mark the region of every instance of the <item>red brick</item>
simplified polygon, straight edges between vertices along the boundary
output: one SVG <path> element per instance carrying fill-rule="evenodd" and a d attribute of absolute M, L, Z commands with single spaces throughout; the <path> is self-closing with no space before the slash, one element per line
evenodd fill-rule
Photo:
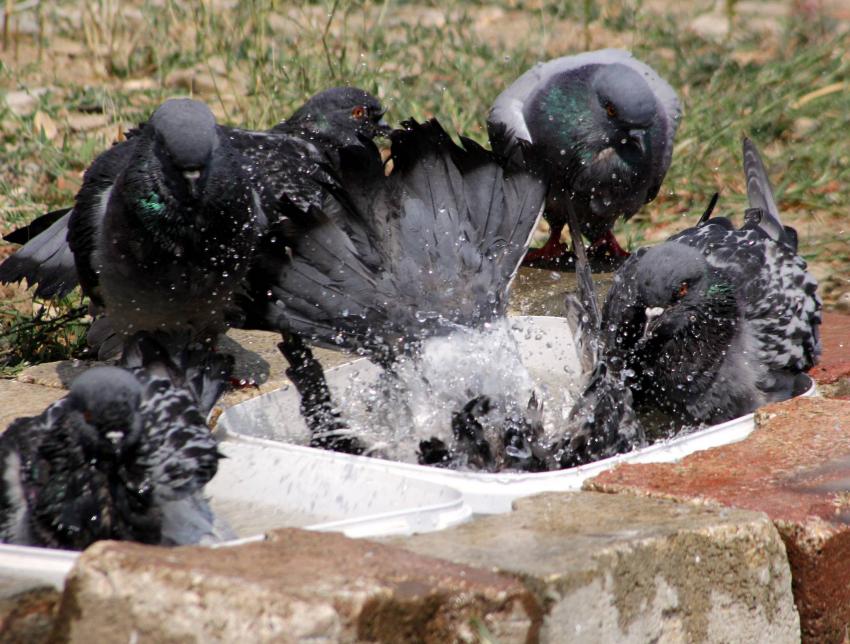
<path fill-rule="evenodd" d="M 774 521 L 785 543 L 792 571 L 795 600 L 800 616 L 804 641 L 817 642 L 843 642 L 845 633 L 850 627 L 850 402 L 811 398 L 793 400 L 761 408 L 756 415 L 756 428 L 749 438 L 738 443 L 694 454 L 676 463 L 622 465 L 585 483 L 587 489 L 606 492 L 643 494 L 675 499 L 705 501 L 765 512 Z"/>
<path fill-rule="evenodd" d="M 835 382 L 843 377 L 850 377 L 850 316 L 836 313 L 825 312 L 823 316 L 823 323 L 821 327 L 822 354 L 819 363 L 809 372 L 818 382 L 827 384 Z"/>

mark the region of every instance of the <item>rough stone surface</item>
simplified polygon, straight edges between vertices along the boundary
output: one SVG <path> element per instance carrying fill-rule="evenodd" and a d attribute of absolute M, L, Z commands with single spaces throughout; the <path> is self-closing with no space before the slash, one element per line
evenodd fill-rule
<path fill-rule="evenodd" d="M 843 642 L 850 627 L 850 402 L 812 398 L 792 400 L 762 408 L 756 414 L 756 428 L 749 438 L 738 443 L 694 454 L 677 463 L 622 465 L 587 482 L 586 489 L 711 502 L 766 512 L 775 523 L 785 543 L 794 581 L 793 586 L 804 639 L 813 642 Z"/>
<path fill-rule="evenodd" d="M 419 554 L 441 557 L 458 563 L 491 568 L 524 581 L 546 608 L 540 635 L 540 642 L 746 642 L 750 641 L 799 642 L 799 623 L 791 592 L 791 580 L 782 540 L 764 514 L 644 498 L 583 492 L 541 495 L 516 502 L 513 514 L 488 516 L 449 530 L 414 537 L 398 544 Z"/>
<path fill-rule="evenodd" d="M 196 547 L 169 549 L 103 541 L 86 551 L 72 572 L 63 595 L 56 632 L 60 641 L 87 643 L 94 642 L 307 642 L 475 642 L 483 632 L 499 643 L 535 641 L 541 610 L 531 594 L 519 582 L 486 571 L 412 554 L 396 547 L 326 533 L 314 533 L 291 529 L 271 533 L 270 540 L 214 551 Z"/>
<path fill-rule="evenodd" d="M 0 432 L 4 431 L 9 424 L 18 417 L 36 415 L 51 403 L 65 395 L 64 390 L 23 383 L 10 380 L 0 380 Z"/>
<path fill-rule="evenodd" d="M 37 588 L 13 596 L 0 599 L 0 644 L 39 644 L 48 642 L 54 626 L 60 595 L 54 588 Z"/>

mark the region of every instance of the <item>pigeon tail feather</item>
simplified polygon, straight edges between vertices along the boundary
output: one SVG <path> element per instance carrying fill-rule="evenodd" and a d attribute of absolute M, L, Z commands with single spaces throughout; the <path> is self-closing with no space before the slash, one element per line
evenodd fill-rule
<path fill-rule="evenodd" d="M 0 265 L 0 282 L 13 283 L 25 279 L 30 286 L 37 285 L 35 296 L 46 298 L 59 298 L 68 294 L 78 285 L 78 280 L 74 257 L 66 241 L 69 221 L 72 210 L 56 211 L 43 216 L 53 221 L 49 226 L 43 227 L 48 221 L 40 222 L 41 217 L 31 224 L 32 229 L 26 228 L 17 230 L 6 237 L 10 241 L 24 240 L 25 235 L 40 231 Z"/>
<path fill-rule="evenodd" d="M 755 145 L 750 139 L 745 137 L 742 142 L 744 168 L 747 186 L 747 191 L 750 209 L 760 209 L 761 215 L 758 224 L 771 239 L 784 244 L 796 250 L 797 233 L 792 229 L 787 233 L 788 227 L 784 226 L 781 221 L 773 190 L 765 167 L 758 150 Z"/>

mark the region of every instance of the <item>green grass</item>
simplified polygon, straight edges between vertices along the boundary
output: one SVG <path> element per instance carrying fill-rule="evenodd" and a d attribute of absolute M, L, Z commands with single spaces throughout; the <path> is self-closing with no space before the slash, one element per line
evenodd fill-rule
<path fill-rule="evenodd" d="M 685 108 L 673 163 L 659 198 L 617 233 L 636 246 L 692 221 L 714 191 L 721 190 L 720 211 L 741 213 L 745 201 L 740 166 L 740 136 L 747 132 L 764 151 L 785 216 L 800 229 L 805 256 L 831 267 L 824 293 L 847 291 L 848 253 L 836 248 L 846 238 L 850 177 L 850 59 L 846 54 L 850 39 L 823 16 L 796 16 L 770 38 L 751 28 L 733 1 L 726 16 L 733 28 L 727 38 L 706 40 L 685 28 L 690 17 L 653 13 L 639 0 L 580 0 L 566 3 L 553 0 L 505 0 L 499 8 L 454 0 L 415 3 L 386 0 L 374 3 L 334 0 L 303 6 L 271 0 L 239 1 L 232 10 L 210 10 L 213 3 L 167 0 L 162 4 L 101 0 L 92 3 L 56 1 L 43 11 L 48 27 L 41 65 L 33 35 L 19 36 L 17 60 L 6 52 L 0 65 L 0 92 L 47 86 L 34 112 L 21 117 L 0 106 L 0 228 L 8 230 L 48 210 L 71 202 L 83 169 L 118 131 L 117 124 L 131 125 L 144 119 L 164 98 L 187 92 L 172 81 L 181 70 L 194 69 L 207 78 L 197 92 L 225 122 L 262 129 L 284 118 L 308 96 L 328 86 L 349 83 L 379 94 L 390 109 L 389 119 L 438 117 L 445 125 L 485 143 L 484 119 L 489 105 L 502 88 L 538 60 L 580 51 L 590 39 L 594 47 L 621 42 L 658 70 L 680 92 Z M 6 370 L 26 362 L 72 355 L 81 345 L 62 339 L 62 324 L 40 340 L 55 348 L 42 353 L 23 329 L 25 294 L 18 294 L 18 303 L 0 310 L 0 348 Z M 108 129 L 77 132 L 63 126 L 68 115 L 103 113 Z M 60 134 L 49 141 L 33 125 L 39 112 L 55 121 Z M 708 9 L 712 2 L 694 3 L 693 15 Z M 498 39 L 499 25 L 512 36 Z M 817 96 L 818 89 L 842 87 Z M 60 307 L 61 316 L 77 304 Z M 74 58 L 57 53 L 70 48 Z"/>

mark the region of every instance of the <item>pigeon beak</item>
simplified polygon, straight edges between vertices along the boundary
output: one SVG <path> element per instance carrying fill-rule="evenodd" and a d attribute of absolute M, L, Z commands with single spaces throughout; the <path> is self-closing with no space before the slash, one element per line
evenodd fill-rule
<path fill-rule="evenodd" d="M 639 149 L 644 154 L 646 147 L 646 137 L 647 133 L 645 129 L 639 128 L 635 128 L 628 131 L 630 141 L 634 143 Z"/>
<path fill-rule="evenodd" d="M 661 315 L 664 313 L 665 309 L 661 307 L 647 307 L 645 310 L 646 322 L 644 327 L 643 336 L 644 339 L 648 337 L 653 331 L 657 325 L 657 322 Z"/>
<path fill-rule="evenodd" d="M 386 113 L 386 109 L 377 115 L 378 120 L 374 122 L 376 131 L 380 135 L 386 136 L 391 132 L 392 128 L 383 117 Z"/>
<path fill-rule="evenodd" d="M 198 187 L 198 181 L 201 174 L 200 170 L 188 170 L 183 172 L 183 176 L 187 181 L 189 187 L 189 191 L 192 198 L 197 198 L 199 190 Z"/>

